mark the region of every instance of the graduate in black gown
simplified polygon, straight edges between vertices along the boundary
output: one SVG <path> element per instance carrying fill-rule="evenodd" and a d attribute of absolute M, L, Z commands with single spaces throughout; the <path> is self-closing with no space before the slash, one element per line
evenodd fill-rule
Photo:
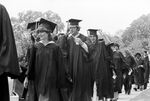
<path fill-rule="evenodd" d="M 8 81 L 7 77 L 10 76 L 11 78 L 15 78 L 18 77 L 20 73 L 19 72 L 19 67 L 17 55 L 16 46 L 15 42 L 14 35 L 10 19 L 9 15 L 6 9 L 3 5 L 0 4 L 0 27 L 1 25 L 0 30 L 0 100 L 3 101 L 7 101 L 11 100 L 9 99 L 9 95 Z"/>
<path fill-rule="evenodd" d="M 98 41 L 97 30 L 95 29 L 90 29 L 88 30 L 89 34 L 88 33 L 91 42 L 88 42 L 89 50 L 89 55 L 90 61 L 91 67 L 90 65 L 91 69 L 90 67 L 92 73 L 91 74 L 92 80 L 92 84 L 93 86 L 93 81 L 97 82 L 96 83 L 97 89 L 97 95 L 99 98 L 99 100 L 107 100 L 107 98 L 113 98 L 113 88 L 112 73 L 112 69 L 110 67 L 110 63 L 109 65 L 110 59 L 110 57 L 107 50 L 104 40 Z"/>
<path fill-rule="evenodd" d="M 37 97 L 39 99 L 36 101 L 62 101 L 60 97 L 60 94 L 59 89 L 62 87 L 64 78 L 64 67 L 62 61 L 62 54 L 60 49 L 52 39 L 51 33 L 53 33 L 53 31 L 55 28 L 56 24 L 45 19 L 41 18 L 39 22 L 38 28 L 37 30 L 38 36 L 40 39 L 39 43 L 37 46 L 36 52 L 34 60 L 35 62 L 34 66 L 35 66 L 33 70 L 35 72 L 32 72 L 34 77 L 33 77 L 35 85 Z"/>
<path fill-rule="evenodd" d="M 134 78 L 136 86 L 134 89 L 137 90 L 139 88 L 141 90 L 145 89 L 144 88 L 144 71 L 145 73 L 144 64 L 144 60 L 142 58 L 140 53 L 136 53 L 135 55 L 136 67 L 134 72 L 135 80 Z"/>
<path fill-rule="evenodd" d="M 128 66 L 126 63 L 126 61 L 123 55 L 119 50 L 119 46 L 116 42 L 113 46 L 114 46 L 113 49 L 113 62 L 115 70 L 116 78 L 116 80 L 114 90 L 114 101 L 116 101 L 119 97 L 119 93 L 122 93 L 122 89 L 123 79 L 123 72 L 127 70 L 127 66 Z"/>
<path fill-rule="evenodd" d="M 89 67 L 87 65 L 87 58 L 88 48 L 85 42 L 87 39 L 87 37 L 86 37 L 80 33 L 79 32 L 80 28 L 79 26 L 79 22 L 82 20 L 75 19 L 71 19 L 68 21 L 69 29 L 67 35 L 67 44 L 68 56 L 69 68 L 69 72 L 71 76 L 73 85 L 71 94 L 69 100 L 70 101 L 91 101 L 91 94 L 90 96 L 89 91 L 91 91 L 91 89 L 89 89 L 89 80 L 88 76 L 89 72 Z"/>
<path fill-rule="evenodd" d="M 150 70 L 149 61 L 148 52 L 146 51 L 144 51 L 144 70 L 145 68 L 144 77 L 144 89 L 148 88 L 147 87 L 148 82 L 149 84 L 149 78 Z"/>
<path fill-rule="evenodd" d="M 125 94 L 130 94 L 132 86 L 132 85 L 134 78 L 133 71 L 136 65 L 136 63 L 134 57 L 130 54 L 129 50 L 125 50 L 125 58 L 128 65 L 128 70 L 124 72 L 124 75 L 123 82 L 125 90 Z"/>

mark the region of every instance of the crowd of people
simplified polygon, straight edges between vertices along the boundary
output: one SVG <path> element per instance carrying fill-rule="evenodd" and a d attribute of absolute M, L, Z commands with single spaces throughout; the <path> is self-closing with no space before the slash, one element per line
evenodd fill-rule
<path fill-rule="evenodd" d="M 8 86 L 7 76 L 18 79 L 23 82 L 24 82 L 25 92 L 22 97 L 26 101 L 92 101 L 94 94 L 94 87 L 96 87 L 96 95 L 99 101 L 116 101 L 119 99 L 119 95 L 122 91 L 123 85 L 127 95 L 131 93 L 132 84 L 135 84 L 134 89 L 135 91 L 139 90 L 143 90 L 147 88 L 149 77 L 149 63 L 148 52 L 144 50 L 144 56 L 141 55 L 141 53 L 136 53 L 133 57 L 127 49 L 124 56 L 120 51 L 120 47 L 118 43 L 110 42 L 106 44 L 105 40 L 102 38 L 98 38 L 97 29 L 88 29 L 88 36 L 84 36 L 83 34 L 79 33 L 80 29 L 79 23 L 82 20 L 74 19 L 70 19 L 67 21 L 68 25 L 67 33 L 59 33 L 56 35 L 52 34 L 57 24 L 54 23 L 46 19 L 42 18 L 38 21 L 28 23 L 27 29 L 29 30 L 31 37 L 31 44 L 27 51 L 25 59 L 19 59 L 20 64 L 18 64 L 17 54 L 13 32 L 10 20 L 7 12 L 4 6 L 0 5 L 0 15 L 1 32 L 0 53 L 0 81 L 0 85 L 1 89 L 3 89 L 0 93 L 0 97 L 4 97 L 2 101 L 9 101 Z M 23 67 L 26 67 L 26 72 L 19 73 L 20 66 L 23 72 Z M 4 83 L 6 87 L 4 89 Z"/>

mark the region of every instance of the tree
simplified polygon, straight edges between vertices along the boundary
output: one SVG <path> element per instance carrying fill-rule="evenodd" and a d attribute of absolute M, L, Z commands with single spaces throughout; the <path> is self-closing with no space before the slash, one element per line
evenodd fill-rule
<path fill-rule="evenodd" d="M 150 14 L 146 15 L 144 15 L 137 19 L 133 21 L 130 25 L 130 27 L 127 27 L 125 31 L 123 32 L 122 39 L 125 44 L 128 45 L 135 39 L 146 39 L 150 37 Z"/>
<path fill-rule="evenodd" d="M 143 53 L 142 52 L 145 50 L 149 51 L 150 45 L 150 39 L 149 41 L 150 35 L 150 14 L 146 15 L 143 15 L 137 19 L 132 22 L 129 27 L 127 27 L 124 31 L 122 35 L 122 41 L 124 42 L 126 49 L 128 49 L 134 53 L 137 52 Z"/>

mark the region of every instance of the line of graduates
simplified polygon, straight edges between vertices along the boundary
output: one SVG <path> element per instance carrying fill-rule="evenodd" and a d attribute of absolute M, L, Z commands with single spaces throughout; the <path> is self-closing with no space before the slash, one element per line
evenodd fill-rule
<path fill-rule="evenodd" d="M 29 23 L 27 28 L 31 30 L 31 35 L 33 42 L 32 46 L 28 50 L 28 69 L 26 73 L 27 77 L 25 79 L 25 86 L 28 82 L 28 89 L 27 100 L 34 101 L 63 101 L 61 100 L 68 101 L 92 101 L 94 82 L 96 82 L 99 99 L 108 98 L 113 98 L 113 87 L 112 72 L 112 68 L 110 68 L 111 62 L 111 44 L 106 47 L 104 40 L 98 40 L 98 37 L 96 33 L 98 31 L 94 29 L 89 29 L 89 38 L 79 33 L 80 28 L 78 23 L 82 20 L 72 19 L 68 20 L 69 26 L 69 31 L 65 34 L 62 33 L 58 35 L 58 40 L 53 40 L 52 35 L 51 34 L 57 25 L 45 19 L 41 18 L 40 21 Z M 41 39 L 38 42 L 37 39 Z M 109 52 L 106 51 L 109 50 Z"/>
<path fill-rule="evenodd" d="M 92 101 L 94 94 L 94 90 L 96 90 L 97 94 L 98 100 L 106 101 L 108 98 L 111 101 L 117 101 L 119 97 L 119 93 L 121 93 L 123 84 L 124 84 L 126 93 L 130 94 L 132 83 L 132 78 L 134 78 L 134 83 L 138 86 L 134 89 L 146 89 L 148 81 L 149 75 L 149 62 L 147 52 L 145 52 L 144 59 L 141 59 L 141 54 L 139 53 L 135 54 L 135 59 L 130 55 L 129 51 L 126 51 L 126 58 L 119 50 L 119 45 L 115 43 L 106 44 L 104 39 L 98 39 L 97 33 L 97 29 L 88 29 L 88 38 L 82 34 L 78 32 L 80 31 L 79 22 L 82 20 L 75 19 L 71 19 L 67 21 L 69 24 L 68 29 L 66 34 L 60 33 L 57 37 L 53 37 L 53 32 L 57 24 L 42 18 L 38 21 L 34 22 L 28 24 L 27 29 L 29 29 L 31 33 L 31 45 L 28 50 L 26 58 L 27 62 L 26 66 L 28 67 L 26 72 L 22 72 L 25 76 L 24 84 L 25 88 L 23 95 L 26 101 Z M 9 101 L 8 81 L 7 78 L 8 76 L 22 80 L 22 75 L 20 75 L 19 65 L 22 66 L 22 63 L 18 64 L 17 54 L 13 32 L 9 16 L 4 6 L 0 4 L 0 23 L 1 27 L 0 29 L 1 33 L 0 34 L 1 38 L 0 45 L 0 97 L 2 101 Z M 95 85 L 96 89 L 93 88 Z M 26 94 L 27 91 L 27 96 L 25 96 Z"/>
<path fill-rule="evenodd" d="M 129 95 L 131 90 L 132 84 L 132 79 L 134 78 L 135 84 L 139 85 L 140 80 L 138 79 L 142 76 L 135 75 L 139 73 L 132 73 L 132 71 L 136 71 L 135 67 L 139 65 L 130 54 L 129 51 L 126 51 L 126 58 L 119 50 L 119 45 L 116 43 L 111 43 L 105 44 L 104 39 L 98 39 L 97 33 L 97 29 L 88 29 L 88 38 L 82 34 L 78 32 L 80 31 L 79 22 L 82 20 L 75 19 L 71 19 L 67 21 L 69 24 L 68 29 L 66 34 L 62 33 L 58 34 L 57 38 L 52 36 L 53 31 L 57 25 L 56 24 L 45 19 L 41 18 L 39 21 L 35 22 L 29 23 L 27 29 L 30 29 L 31 33 L 32 44 L 28 51 L 28 69 L 26 73 L 25 83 L 26 89 L 28 82 L 28 93 L 26 99 L 28 101 L 92 101 L 94 93 L 93 87 L 96 86 L 96 89 L 98 100 L 107 101 L 108 98 L 111 101 L 117 101 L 119 97 L 119 93 L 122 93 L 122 87 L 124 83 L 125 89 L 125 93 Z M 131 74 L 135 76 L 133 77 L 131 75 Z M 148 81 L 144 84 L 146 85 Z"/>

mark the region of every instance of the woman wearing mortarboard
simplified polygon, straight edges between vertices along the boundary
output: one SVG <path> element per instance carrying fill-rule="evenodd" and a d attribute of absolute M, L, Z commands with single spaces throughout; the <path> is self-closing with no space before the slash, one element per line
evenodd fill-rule
<path fill-rule="evenodd" d="M 110 66 L 110 55 L 108 53 L 108 47 L 110 46 L 106 46 L 104 40 L 98 40 L 97 31 L 96 29 L 89 29 L 88 32 L 90 33 L 88 33 L 90 41 L 89 43 L 88 41 L 89 51 L 89 63 L 91 66 L 90 65 L 91 72 L 90 72 L 92 79 L 92 87 L 94 83 L 95 80 L 97 89 L 96 92 L 97 90 L 97 95 L 100 101 L 101 100 L 107 100 L 109 98 L 113 98 L 113 87 L 112 74 L 112 70 Z"/>
<path fill-rule="evenodd" d="M 0 97 L 1 101 L 9 101 L 9 93 L 8 82 L 7 77 L 10 76 L 11 78 L 15 78 L 19 76 L 19 67 L 16 48 L 14 37 L 13 31 L 10 19 L 7 11 L 5 7 L 4 6 L 0 4 Z"/>
<path fill-rule="evenodd" d="M 115 42 L 112 48 L 113 50 L 113 61 L 115 73 L 116 75 L 114 87 L 114 99 L 112 100 L 117 101 L 119 97 L 119 93 L 122 93 L 122 89 L 123 79 L 123 74 L 122 73 L 127 70 L 128 70 L 128 64 L 127 64 L 125 59 L 123 55 L 119 50 L 119 45 L 116 43 Z"/>
<path fill-rule="evenodd" d="M 37 97 L 37 101 L 62 101 L 61 98 L 59 90 L 63 87 L 64 75 L 64 67 L 62 61 L 62 54 L 60 49 L 52 39 L 52 36 L 51 36 L 55 28 L 56 24 L 45 19 L 41 18 L 39 22 L 39 23 L 38 27 L 36 31 L 37 33 L 37 37 L 41 39 L 40 40 L 38 43 L 35 55 L 34 60 L 32 60 L 34 65 L 34 72 L 30 73 L 33 75 L 33 79 L 35 86 Z"/>

